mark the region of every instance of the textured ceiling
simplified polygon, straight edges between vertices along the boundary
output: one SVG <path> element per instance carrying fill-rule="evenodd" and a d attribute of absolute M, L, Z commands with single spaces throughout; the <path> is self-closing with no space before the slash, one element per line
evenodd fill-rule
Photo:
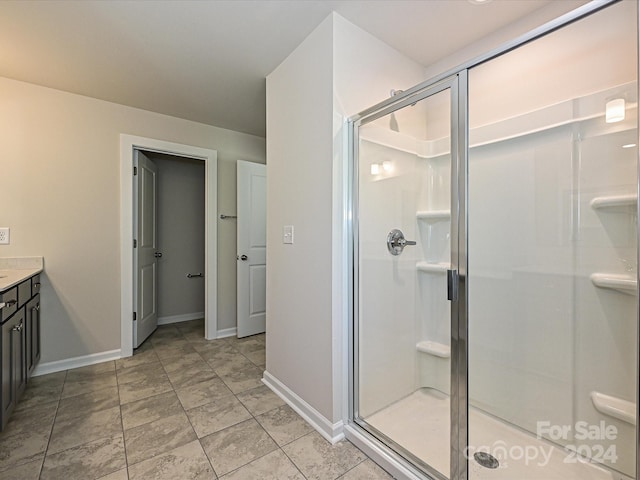
<path fill-rule="evenodd" d="M 0 76 L 6 77 L 260 136 L 265 134 L 265 77 L 333 10 L 416 61 L 427 66 L 504 26 L 548 5 L 551 0 L 495 0 L 484 5 L 475 5 L 466 0 L 361 0 L 323 1 L 319 0 L 113 1 L 5 1 L 0 1 Z M 581 2 L 563 0 L 568 9 Z"/>

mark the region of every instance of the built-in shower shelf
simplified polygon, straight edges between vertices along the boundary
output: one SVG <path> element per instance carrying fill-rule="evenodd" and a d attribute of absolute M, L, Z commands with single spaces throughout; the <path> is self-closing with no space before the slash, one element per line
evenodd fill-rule
<path fill-rule="evenodd" d="M 633 295 L 637 292 L 637 282 L 636 278 L 628 275 L 601 273 L 594 273 L 589 277 L 594 285 L 600 288 L 612 289 L 620 292 Z"/>
<path fill-rule="evenodd" d="M 446 273 L 450 266 L 449 264 L 434 263 L 422 262 L 417 262 L 416 267 L 418 271 L 426 273 Z"/>
<path fill-rule="evenodd" d="M 420 220 L 435 221 L 439 221 L 446 220 L 450 219 L 451 214 L 449 210 L 432 210 L 430 211 L 420 211 L 416 212 L 416 218 Z"/>
<path fill-rule="evenodd" d="M 416 347 L 419 352 L 425 353 L 442 358 L 450 358 L 451 352 L 450 346 L 435 342 L 431 341 L 422 341 L 417 343 Z"/>
<path fill-rule="evenodd" d="M 604 414 L 618 419 L 635 426 L 636 424 L 636 404 L 632 402 L 598 392 L 594 391 L 590 394 L 594 406 L 598 411 Z"/>
<path fill-rule="evenodd" d="M 638 200 L 638 196 L 634 194 L 629 194 L 627 195 L 616 195 L 596 197 L 592 199 L 590 204 L 593 209 L 616 209 L 635 210 Z"/>

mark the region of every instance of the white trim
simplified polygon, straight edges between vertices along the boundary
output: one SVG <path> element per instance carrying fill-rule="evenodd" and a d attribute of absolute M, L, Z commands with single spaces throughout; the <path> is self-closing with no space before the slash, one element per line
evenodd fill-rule
<path fill-rule="evenodd" d="M 121 350 L 117 349 L 118 350 L 113 350 L 76 357 L 55 361 L 37 364 L 32 376 L 38 376 L 90 365 L 118 359 L 121 358 Z"/>
<path fill-rule="evenodd" d="M 332 423 L 304 400 L 301 398 L 275 377 L 268 372 L 264 371 L 262 382 L 282 399 L 312 426 L 326 439 L 333 444 L 345 438 L 343 430 L 345 425 L 342 420 L 336 423 Z"/>
<path fill-rule="evenodd" d="M 222 338 L 236 336 L 237 334 L 237 328 L 235 327 L 231 327 L 233 328 L 230 328 L 219 330 L 217 332 L 216 338 Z"/>
<path fill-rule="evenodd" d="M 193 320 L 204 319 L 204 312 L 195 312 L 193 313 L 183 314 L 177 315 L 158 317 L 157 322 L 158 325 L 164 325 L 183 322 Z"/>
<path fill-rule="evenodd" d="M 344 431 L 345 437 L 368 456 L 377 464 L 393 476 L 393 478 L 400 480 L 423 480 L 428 477 L 418 475 L 392 457 L 375 443 L 370 441 L 367 437 L 351 425 L 344 425 Z"/>
<path fill-rule="evenodd" d="M 121 293 L 121 353 L 123 357 L 132 356 L 133 350 L 132 314 L 133 309 L 133 253 L 132 249 L 133 231 L 133 149 L 139 149 L 205 160 L 205 323 L 205 338 L 210 339 L 217 338 L 217 223 L 216 219 L 217 207 L 217 152 L 213 150 L 159 140 L 120 134 L 120 209 Z"/>

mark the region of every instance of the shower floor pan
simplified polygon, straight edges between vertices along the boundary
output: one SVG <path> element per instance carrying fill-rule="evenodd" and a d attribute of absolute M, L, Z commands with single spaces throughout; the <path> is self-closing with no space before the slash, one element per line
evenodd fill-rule
<path fill-rule="evenodd" d="M 476 409 L 470 407 L 470 443 L 469 476 L 471 480 L 630 480 L 629 477 L 570 457 L 568 452 L 487 415 Z M 446 472 L 447 477 L 450 470 L 449 447 L 449 397 L 431 389 L 423 388 L 365 419 L 370 424 L 410 452 L 440 472 Z M 488 452 L 498 459 L 499 464 L 497 468 L 482 467 L 472 456 L 476 451 Z M 575 463 L 566 462 L 574 459 Z M 528 452 L 529 458 L 524 453 Z"/>

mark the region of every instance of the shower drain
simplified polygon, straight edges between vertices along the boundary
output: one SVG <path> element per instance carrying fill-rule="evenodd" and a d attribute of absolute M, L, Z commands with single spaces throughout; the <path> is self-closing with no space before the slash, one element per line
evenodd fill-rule
<path fill-rule="evenodd" d="M 477 463 L 485 468 L 494 469 L 498 468 L 499 462 L 495 457 L 488 453 L 484 452 L 474 452 L 474 458 Z"/>

